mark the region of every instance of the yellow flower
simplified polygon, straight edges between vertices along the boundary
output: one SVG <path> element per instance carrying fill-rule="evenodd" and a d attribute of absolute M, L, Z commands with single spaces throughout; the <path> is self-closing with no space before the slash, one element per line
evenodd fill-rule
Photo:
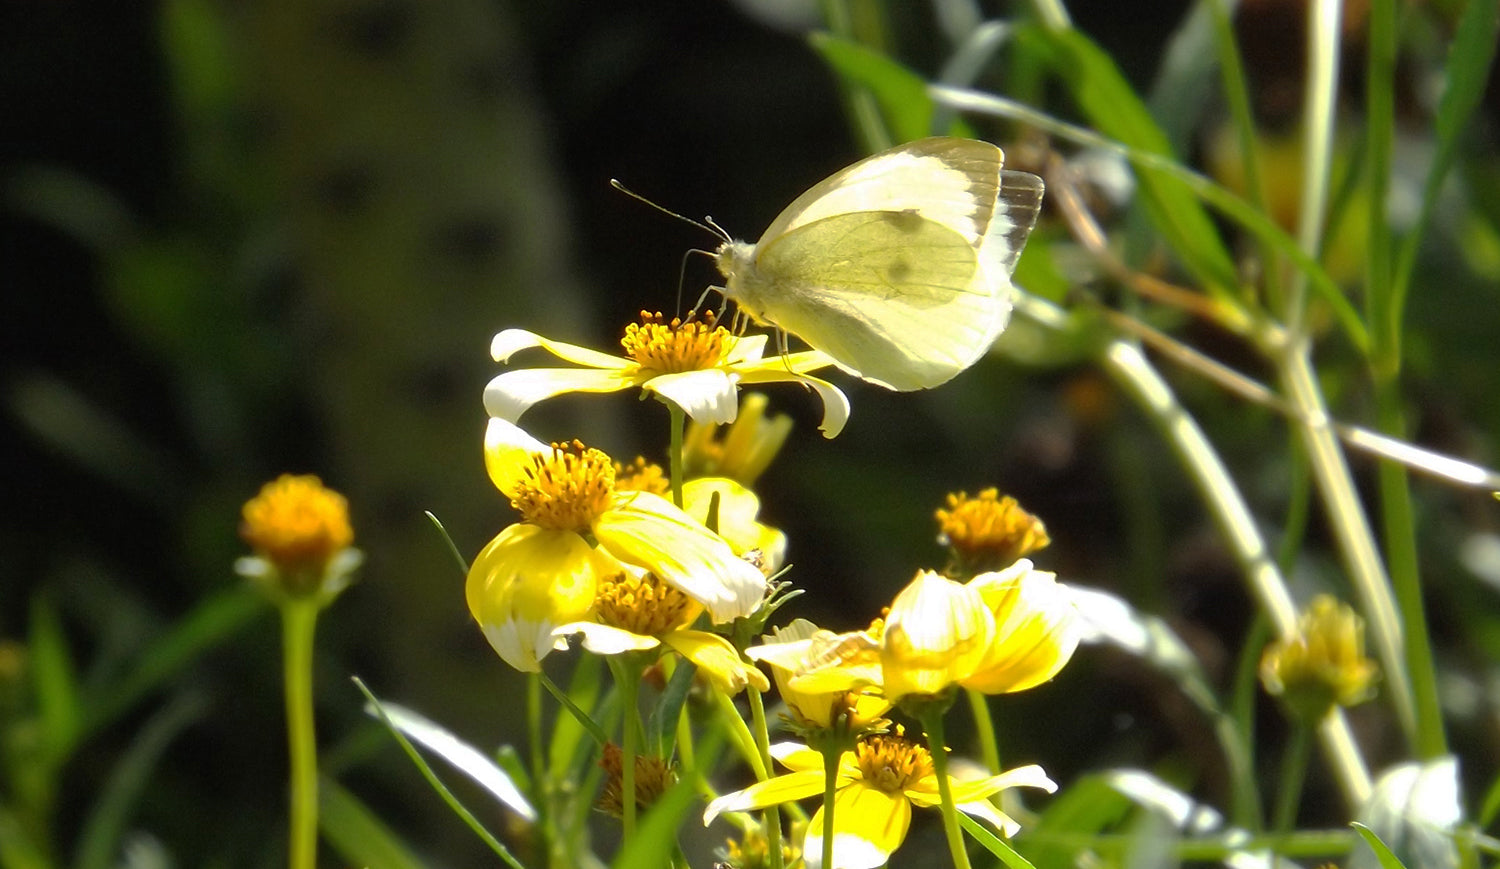
<path fill-rule="evenodd" d="M 276 594 L 297 597 L 315 595 L 330 599 L 346 586 L 363 556 L 352 547 L 353 537 L 346 498 L 323 485 L 319 477 L 284 475 L 264 485 L 258 494 L 243 506 L 240 534 L 256 556 L 238 560 L 236 570 Z"/>
<path fill-rule="evenodd" d="M 972 676 L 987 657 L 995 636 L 994 615 L 977 589 L 969 587 L 930 571 L 920 571 L 911 583 L 896 596 L 887 615 L 880 650 L 883 692 L 892 703 L 907 695 L 937 695 L 952 685 Z"/>
<path fill-rule="evenodd" d="M 940 528 L 939 541 L 953 550 L 957 567 L 969 575 L 987 570 L 999 569 L 1049 545 L 1050 540 L 1042 522 L 1021 508 L 1017 501 L 1010 496 L 1000 497 L 997 488 L 988 488 L 972 499 L 963 492 L 947 495 L 947 508 L 935 511 Z"/>
<path fill-rule="evenodd" d="M 719 437 L 720 426 L 710 423 L 693 421 L 689 423 L 684 440 L 684 472 L 687 477 L 726 477 L 751 487 L 780 450 L 792 429 L 792 419 L 783 413 L 767 417 L 768 397 L 761 393 L 745 393 L 741 400 L 737 417 Z"/>
<path fill-rule="evenodd" d="M 1335 705 L 1353 706 L 1373 696 L 1377 665 L 1364 655 L 1363 622 L 1352 609 L 1328 595 L 1318 595 L 1300 616 L 1297 636 L 1270 644 L 1263 655 L 1259 673 L 1268 692 L 1281 697 L 1294 713 L 1308 722 L 1316 722 Z"/>
<path fill-rule="evenodd" d="M 1052 679 L 1070 659 L 1081 638 L 1081 622 L 1071 596 L 1052 572 L 1036 571 L 1029 560 L 1022 559 L 1003 571 L 982 574 L 973 578 L 966 586 L 977 591 L 994 617 L 995 638 L 972 674 L 960 681 L 961 686 L 989 694 L 1010 693 L 1028 689 Z"/>
<path fill-rule="evenodd" d="M 794 689 L 807 692 L 830 691 L 857 685 L 875 685 L 892 704 L 909 695 L 937 696 L 955 684 L 985 693 L 1009 693 L 1033 687 L 1052 678 L 1071 657 L 1080 639 L 1081 625 L 1069 592 L 1051 573 L 1033 570 L 1031 562 L 1023 559 L 1005 571 L 980 574 L 965 585 L 930 571 L 922 571 L 896 596 L 885 618 L 866 631 L 821 638 L 817 650 L 790 683 Z M 763 647 L 755 647 L 747 653 L 761 660 L 771 660 Z"/>
<path fill-rule="evenodd" d="M 486 386 L 484 401 L 490 416 L 514 422 L 536 402 L 569 392 L 609 393 L 638 386 L 681 408 L 695 422 L 733 423 L 737 412 L 737 389 L 743 385 L 777 382 L 796 382 L 817 391 L 824 404 L 823 434 L 831 438 L 841 430 L 849 414 L 848 400 L 834 385 L 806 373 L 832 365 L 832 360 L 817 350 L 764 357 L 767 336 L 736 336 L 714 323 L 712 317 L 685 322 L 643 312 L 641 324 L 630 324 L 622 341 L 627 356 L 616 356 L 549 339 L 521 329 L 504 330 L 493 338 L 491 352 L 496 361 L 504 362 L 520 350 L 541 346 L 562 360 L 583 367 L 521 369 L 500 374 Z"/>
<path fill-rule="evenodd" d="M 858 732 L 878 722 L 891 707 L 890 701 L 876 693 L 871 693 L 868 681 L 853 677 L 831 684 L 825 679 L 822 686 L 810 679 L 799 683 L 798 677 L 815 672 L 836 663 L 848 663 L 847 652 L 856 646 L 868 649 L 873 645 L 869 642 L 847 645 L 844 638 L 825 630 L 804 619 L 796 619 L 784 628 L 775 629 L 764 644 L 747 649 L 748 657 L 769 664 L 779 693 L 798 725 L 805 729 L 827 730 L 842 726 L 853 732 Z M 806 685 L 829 688 L 829 690 L 807 690 Z"/>
<path fill-rule="evenodd" d="M 751 664 L 744 662 L 728 639 L 717 634 L 688 629 L 704 608 L 680 591 L 660 581 L 650 573 L 634 568 L 627 568 L 599 582 L 590 621 L 577 621 L 559 626 L 552 633 L 561 642 L 571 635 L 582 634 L 584 647 L 595 653 L 608 655 L 653 649 L 665 645 L 690 660 L 725 694 L 734 695 L 750 684 L 763 693 L 769 689 L 769 680 Z"/>
<path fill-rule="evenodd" d="M 928 750 L 897 733 L 866 736 L 840 758 L 834 801 L 834 861 L 838 869 L 871 869 L 885 864 L 902 842 L 910 826 L 912 806 L 933 807 L 940 804 L 939 789 Z M 819 795 L 823 793 L 823 757 L 815 751 L 797 743 L 780 743 L 771 747 L 772 755 L 793 771 L 712 800 L 704 814 L 705 825 L 725 811 L 749 811 Z M 1029 765 L 977 780 L 948 779 L 957 809 L 989 823 L 1008 837 L 1015 834 L 1020 825 L 996 808 L 989 798 L 1004 789 L 1021 786 L 1056 791 L 1056 786 L 1039 766 Z M 825 820 L 821 806 L 810 821 L 801 849 L 809 869 L 820 869 Z"/>
<path fill-rule="evenodd" d="M 706 608 L 716 624 L 750 614 L 758 607 L 766 591 L 766 578 L 754 567 L 736 556 L 727 543 L 661 497 L 647 492 L 617 490 L 614 484 L 614 464 L 606 454 L 577 443 L 547 447 L 507 421 L 491 418 L 486 432 L 485 459 L 491 479 L 521 514 L 521 522 L 509 527 L 487 546 L 471 567 L 466 587 L 470 609 L 502 656 L 519 669 L 534 671 L 553 645 L 552 630 L 561 624 L 582 619 L 592 605 L 598 581 L 617 572 L 614 560 L 646 569 Z M 583 535 L 589 535 L 610 559 L 604 559 Z"/>
<path fill-rule="evenodd" d="M 784 533 L 758 521 L 759 499 L 752 491 L 734 480 L 723 478 L 701 478 L 687 481 L 683 487 L 683 510 L 702 523 L 706 523 L 713 498 L 718 495 L 716 530 L 730 545 L 736 555 L 744 557 L 757 552 L 760 570 L 768 576 L 779 570 L 784 561 L 787 541 Z"/>

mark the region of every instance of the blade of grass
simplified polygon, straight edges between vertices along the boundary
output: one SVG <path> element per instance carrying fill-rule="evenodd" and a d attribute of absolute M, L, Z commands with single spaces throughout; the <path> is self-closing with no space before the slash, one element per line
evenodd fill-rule
<path fill-rule="evenodd" d="M 347 864 L 375 869 L 424 869 L 426 864 L 383 822 L 361 801 L 333 780 L 324 777 L 319 784 L 321 830 L 327 840 Z"/>
<path fill-rule="evenodd" d="M 59 766 L 67 758 L 80 734 L 81 710 L 77 687 L 76 671 L 57 609 L 46 596 L 37 595 L 31 601 L 28 645 L 39 716 L 48 762 Z"/>

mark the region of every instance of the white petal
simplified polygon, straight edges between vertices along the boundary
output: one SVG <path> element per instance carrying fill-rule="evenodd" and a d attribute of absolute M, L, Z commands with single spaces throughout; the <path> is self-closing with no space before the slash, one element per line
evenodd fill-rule
<path fill-rule="evenodd" d="M 523 329 L 507 329 L 497 334 L 492 340 L 491 355 L 497 362 L 505 362 L 516 352 L 534 347 L 542 347 L 561 359 L 588 367 L 604 369 L 617 369 L 634 366 L 632 361 L 576 345 L 554 341 Z"/>
<path fill-rule="evenodd" d="M 570 392 L 611 392 L 626 388 L 632 384 L 631 376 L 625 372 L 592 368 L 567 369 L 547 368 L 533 368 L 505 372 L 492 379 L 484 390 L 484 405 L 488 415 L 514 422 L 534 404 L 545 399 Z"/>
<path fill-rule="evenodd" d="M 552 632 L 554 637 L 563 638 L 582 633 L 584 647 L 595 654 L 609 655 L 654 648 L 659 645 L 659 640 L 653 637 L 638 635 L 619 628 L 592 622 L 575 622 L 558 627 Z"/>
<path fill-rule="evenodd" d="M 657 376 L 643 384 L 643 389 L 655 392 L 679 407 L 693 420 L 702 423 L 720 424 L 733 422 L 737 413 L 737 378 L 720 369 L 705 369 Z"/>
<path fill-rule="evenodd" d="M 823 404 L 825 414 L 819 428 L 826 438 L 832 438 L 838 435 L 847 422 L 850 414 L 850 407 L 847 397 L 834 385 L 819 378 L 789 371 L 784 367 L 761 367 L 754 370 L 742 372 L 739 383 L 744 386 L 761 383 L 785 382 L 798 383 L 817 392 Z"/>

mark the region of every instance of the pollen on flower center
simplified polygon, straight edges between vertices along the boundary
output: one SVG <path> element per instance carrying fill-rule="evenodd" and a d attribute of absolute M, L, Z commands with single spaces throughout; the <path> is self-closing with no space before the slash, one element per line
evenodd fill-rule
<path fill-rule="evenodd" d="M 895 733 L 870 735 L 860 739 L 855 748 L 856 762 L 867 785 L 889 793 L 899 793 L 924 778 L 933 774 L 931 756 L 928 750 L 906 738 L 903 729 L 898 726 Z"/>
<path fill-rule="evenodd" d="M 622 572 L 612 578 L 601 580 L 596 592 L 596 615 L 600 623 L 612 626 L 642 636 L 659 636 L 683 625 L 694 601 L 681 591 L 661 581 L 652 573 L 636 576 Z"/>
<path fill-rule="evenodd" d="M 701 320 L 690 319 L 687 323 L 675 317 L 669 323 L 662 314 L 641 311 L 641 324 L 630 324 L 621 342 L 626 354 L 645 370 L 662 373 L 673 373 L 714 368 L 724 361 L 729 345 L 730 334 L 727 329 L 716 325 L 713 313 L 705 314 Z"/>
<path fill-rule="evenodd" d="M 588 448 L 576 440 L 569 444 L 552 444 L 551 452 L 536 456 L 525 470 L 511 504 L 520 512 L 526 522 L 551 529 L 583 531 L 611 506 L 614 492 L 615 468 L 610 458 L 599 450 Z"/>
<path fill-rule="evenodd" d="M 1047 546 L 1050 539 L 1042 522 L 1024 510 L 1012 496 L 1000 496 L 996 488 L 987 488 L 972 498 L 963 492 L 947 495 L 947 508 L 935 511 L 940 530 L 940 541 L 951 546 L 967 560 L 983 562 L 978 566 L 1000 567 Z"/>
<path fill-rule="evenodd" d="M 343 496 L 326 488 L 316 476 L 284 475 L 265 485 L 257 496 L 244 505 L 241 536 L 256 550 L 284 571 L 324 564 L 337 552 L 351 545 L 353 536 L 348 516 L 348 506 Z"/>

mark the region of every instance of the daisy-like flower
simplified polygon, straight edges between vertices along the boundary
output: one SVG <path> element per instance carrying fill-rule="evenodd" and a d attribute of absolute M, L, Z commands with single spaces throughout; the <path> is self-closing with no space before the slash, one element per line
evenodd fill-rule
<path fill-rule="evenodd" d="M 958 572 L 949 571 L 951 576 L 966 576 L 1011 565 L 1016 560 L 1048 546 L 1050 539 L 1041 520 L 1026 512 L 1012 496 L 1000 496 L 997 488 L 987 488 L 973 498 L 962 492 L 947 495 L 947 508 L 935 511 L 939 527 L 939 542 L 950 547 L 953 554 L 953 566 Z"/>
<path fill-rule="evenodd" d="M 338 595 L 349 583 L 363 556 L 352 544 L 354 539 L 346 498 L 325 486 L 317 476 L 284 474 L 263 486 L 259 493 L 243 506 L 240 533 L 256 554 L 239 560 L 235 569 L 273 597 L 317 597 L 324 604 Z"/>
<path fill-rule="evenodd" d="M 693 421 L 713 423 L 733 423 L 738 410 L 737 389 L 743 385 L 778 382 L 798 383 L 816 391 L 824 403 L 824 417 L 820 427 L 826 437 L 835 437 L 849 418 L 848 398 L 831 384 L 807 373 L 833 364 L 831 359 L 817 350 L 765 356 L 766 335 L 738 336 L 715 324 L 711 315 L 685 322 L 642 311 L 642 323 L 628 325 L 622 343 L 626 356 L 616 356 L 571 344 L 554 341 L 522 329 L 506 329 L 493 338 L 491 352 L 496 361 L 505 362 L 516 352 L 537 346 L 578 367 L 521 369 L 500 374 L 486 386 L 484 400 L 488 415 L 515 423 L 528 408 L 544 399 L 571 392 L 604 393 L 639 387 L 681 408 Z"/>
<path fill-rule="evenodd" d="M 867 735 L 840 758 L 834 799 L 833 860 L 837 869 L 871 869 L 885 864 L 904 839 L 910 825 L 913 806 L 932 807 L 940 805 L 939 786 L 928 749 L 906 738 L 899 728 L 894 733 Z M 822 794 L 824 785 L 823 756 L 799 743 L 781 743 L 771 746 L 771 754 L 793 771 L 712 800 L 704 814 L 705 825 L 725 811 L 750 811 Z M 1039 766 L 1029 765 L 977 780 L 947 778 L 957 809 L 987 822 L 1008 837 L 1019 831 L 1019 824 L 996 808 L 989 797 L 1012 787 L 1035 787 L 1052 793 L 1057 787 Z M 809 869 L 820 869 L 825 818 L 821 807 L 810 821 L 801 849 Z"/>
<path fill-rule="evenodd" d="M 521 514 L 521 522 L 507 528 L 483 550 L 470 569 L 465 591 L 470 609 L 501 656 L 516 668 L 533 672 L 557 641 L 552 632 L 558 625 L 584 619 L 592 606 L 599 580 L 616 574 L 619 562 L 648 570 L 705 608 L 716 624 L 751 614 L 762 601 L 768 584 L 759 570 L 736 556 L 729 544 L 662 497 L 645 491 L 619 491 L 614 484 L 615 465 L 606 454 L 578 443 L 545 446 L 508 421 L 491 418 L 486 432 L 485 457 L 490 478 Z"/>
<path fill-rule="evenodd" d="M 1349 606 L 1326 594 L 1317 596 L 1301 614 L 1296 635 L 1269 645 L 1263 655 L 1260 668 L 1261 679 L 1268 692 L 1280 697 L 1302 721 L 1314 722 L 1322 718 L 1334 706 L 1354 706 L 1373 696 L 1379 667 L 1364 654 L 1364 622 Z"/>
<path fill-rule="evenodd" d="M 732 696 L 750 684 L 763 693 L 769 689 L 769 681 L 754 665 L 744 662 L 729 640 L 717 634 L 688 629 L 704 608 L 682 592 L 660 581 L 649 572 L 629 567 L 599 582 L 591 621 L 580 621 L 562 625 L 553 631 L 553 637 L 564 641 L 570 635 L 581 634 L 584 647 L 597 654 L 609 655 L 654 649 L 664 645 L 691 661 L 724 693 Z"/>
<path fill-rule="evenodd" d="M 843 679 L 824 678 L 820 683 L 809 680 L 800 683 L 797 678 L 833 664 L 847 662 L 849 649 L 855 646 L 868 649 L 872 644 L 855 639 L 847 639 L 822 629 L 806 619 L 796 619 L 784 628 L 775 629 L 765 642 L 746 651 L 751 658 L 769 664 L 780 696 L 787 706 L 796 725 L 806 730 L 828 730 L 842 726 L 852 733 L 857 733 L 876 724 L 891 707 L 890 701 L 870 689 L 870 683 L 853 674 Z"/>

